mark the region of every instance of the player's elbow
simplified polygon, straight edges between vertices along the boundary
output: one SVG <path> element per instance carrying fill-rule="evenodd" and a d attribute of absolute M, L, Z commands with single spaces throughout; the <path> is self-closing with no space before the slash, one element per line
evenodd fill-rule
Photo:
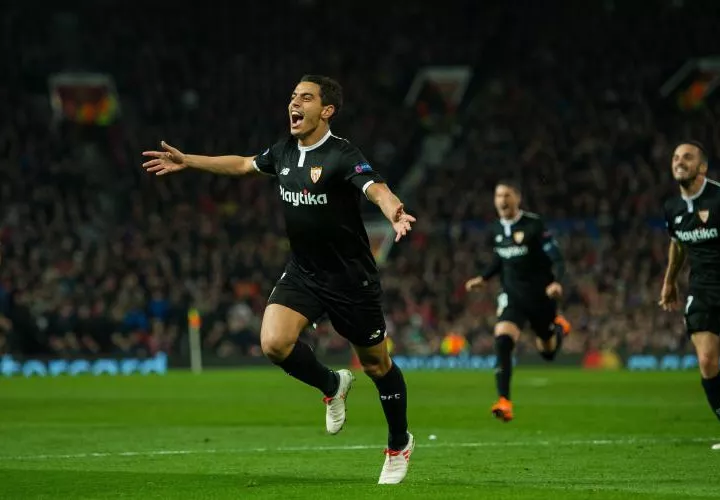
<path fill-rule="evenodd" d="M 556 266 L 563 266 L 565 261 L 561 251 L 556 245 L 551 245 L 545 248 L 546 254 L 552 263 Z"/>
<path fill-rule="evenodd" d="M 239 157 L 239 161 L 237 162 L 236 169 L 237 175 L 246 175 L 257 171 L 254 164 L 254 158 L 250 157 Z"/>

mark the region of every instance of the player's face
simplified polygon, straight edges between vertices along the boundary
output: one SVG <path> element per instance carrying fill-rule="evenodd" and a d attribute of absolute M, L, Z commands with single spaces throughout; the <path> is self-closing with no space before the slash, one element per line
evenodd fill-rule
<path fill-rule="evenodd" d="M 504 219 L 512 219 L 517 215 L 520 203 L 520 197 L 519 193 L 509 186 L 497 185 L 495 192 L 495 198 L 494 200 L 496 209 L 500 217 Z"/>
<path fill-rule="evenodd" d="M 686 187 L 691 185 L 699 175 L 704 175 L 707 166 L 704 164 L 700 150 L 696 146 L 689 144 L 682 144 L 675 149 L 672 160 L 672 171 L 674 179 L 681 185 Z"/>
<path fill-rule="evenodd" d="M 323 106 L 320 94 L 320 86 L 311 82 L 300 82 L 296 87 L 292 94 L 288 109 L 289 110 L 290 128 L 291 134 L 300 139 L 308 136 L 314 132 L 320 124 L 322 119 L 328 119 L 334 111 L 334 106 Z"/>

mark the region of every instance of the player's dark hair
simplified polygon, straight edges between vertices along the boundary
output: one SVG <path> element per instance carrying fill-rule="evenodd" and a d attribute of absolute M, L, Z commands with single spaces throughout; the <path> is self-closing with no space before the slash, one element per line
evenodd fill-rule
<path fill-rule="evenodd" d="M 681 141 L 676 144 L 676 148 L 682 145 L 690 145 L 694 146 L 699 150 L 702 163 L 708 164 L 709 157 L 708 156 L 707 151 L 704 145 L 700 141 L 694 140 L 684 140 L 686 141 Z"/>
<path fill-rule="evenodd" d="M 329 77 L 320 75 L 304 75 L 300 81 L 314 83 L 320 87 L 320 97 L 323 106 L 332 105 L 335 107 L 335 111 L 330 118 L 330 121 L 337 116 L 342 108 L 343 100 L 343 93 L 342 86 L 335 80 Z"/>
<path fill-rule="evenodd" d="M 508 179 L 502 179 L 496 183 L 496 187 L 499 186 L 503 186 L 508 187 L 515 191 L 517 194 L 521 194 L 522 192 L 520 185 L 518 182 Z"/>

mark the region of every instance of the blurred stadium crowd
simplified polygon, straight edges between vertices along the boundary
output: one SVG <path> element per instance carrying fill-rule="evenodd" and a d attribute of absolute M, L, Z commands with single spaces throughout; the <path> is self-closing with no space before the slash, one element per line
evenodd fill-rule
<path fill-rule="evenodd" d="M 418 139 L 428 127 L 416 108 L 402 105 L 416 70 L 426 65 L 471 64 L 475 75 L 465 102 L 444 124 L 453 131 L 453 148 L 441 161 L 426 161 L 424 181 L 403 200 L 419 221 L 409 240 L 394 247 L 383 271 L 388 327 L 398 353 L 438 353 L 442 338 L 451 331 L 466 336 L 471 352 L 491 353 L 497 283 L 480 294 L 466 295 L 462 286 L 490 257 L 483 226 L 494 217 L 491 188 L 501 176 L 522 180 L 525 207 L 544 216 L 557 235 L 569 263 L 564 312 L 576 330 L 565 349 L 578 354 L 597 347 L 630 353 L 686 350 L 681 316 L 663 314 L 656 305 L 668 241 L 660 219 L 662 198 L 674 191 L 668 165 L 674 139 L 689 136 L 706 142 L 714 158 L 720 155 L 717 102 L 687 114 L 660 97 L 658 87 L 689 57 L 701 55 L 714 44 L 716 15 L 698 16 L 689 8 L 664 7 L 656 17 L 614 10 L 611 0 L 578 8 L 571 2 L 516 11 L 502 2 L 487 2 L 480 12 L 473 2 L 459 2 L 455 10 L 423 2 L 412 5 L 374 2 L 333 4 L 323 1 L 277 2 L 256 3 L 241 21 L 229 12 L 197 11 L 149 25 L 143 13 L 109 2 L 81 11 L 75 19 L 56 15 L 35 29 L 26 29 L 37 20 L 23 8 L 4 11 L 0 79 L 0 238 L 3 260 L 0 270 L 0 352 L 71 355 L 104 353 L 133 354 L 184 350 L 188 307 L 196 306 L 203 315 L 203 346 L 220 356 L 259 355 L 259 325 L 266 298 L 289 256 L 274 187 L 267 179 L 234 179 L 189 173 L 158 179 L 143 175 L 139 153 L 165 140 L 187 151 L 208 154 L 257 154 L 279 137 L 287 126 L 284 111 L 292 86 L 304 72 L 331 74 L 345 86 L 346 105 L 333 130 L 356 144 L 396 188 L 410 164 L 418 162 Z M 114 75 L 122 105 L 122 120 L 92 132 L 51 122 L 45 80 L 52 71 L 87 68 Z M 348 345 L 321 323 L 316 336 L 321 350 L 344 351 Z"/>

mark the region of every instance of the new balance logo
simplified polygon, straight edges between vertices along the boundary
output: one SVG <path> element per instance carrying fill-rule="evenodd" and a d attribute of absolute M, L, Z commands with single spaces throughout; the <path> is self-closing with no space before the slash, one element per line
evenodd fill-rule
<path fill-rule="evenodd" d="M 280 175 L 287 176 L 290 170 L 290 169 L 286 167 L 280 173 Z"/>
<path fill-rule="evenodd" d="M 514 246 L 498 248 L 497 247 L 496 251 L 501 258 L 508 259 L 522 256 L 527 255 L 529 250 L 527 246 L 523 245 L 524 246 Z"/>
<path fill-rule="evenodd" d="M 682 216 L 680 215 L 675 217 L 674 222 L 676 224 L 680 224 L 682 221 Z"/>
<path fill-rule="evenodd" d="M 693 243 L 701 241 L 705 241 L 718 238 L 719 234 L 717 228 L 713 228 L 709 229 L 705 228 L 699 228 L 691 231 L 676 231 L 675 233 L 678 239 L 683 242 L 691 242 Z"/>
<path fill-rule="evenodd" d="M 381 330 L 377 330 L 377 331 L 369 336 L 369 339 L 372 340 L 379 338 L 382 334 L 383 333 Z"/>
<path fill-rule="evenodd" d="M 286 191 L 283 186 L 280 186 L 280 195 L 282 200 L 295 206 L 304 205 L 325 205 L 328 203 L 326 194 L 321 194 L 317 195 L 306 192 L 301 193 L 297 192 Z"/>

